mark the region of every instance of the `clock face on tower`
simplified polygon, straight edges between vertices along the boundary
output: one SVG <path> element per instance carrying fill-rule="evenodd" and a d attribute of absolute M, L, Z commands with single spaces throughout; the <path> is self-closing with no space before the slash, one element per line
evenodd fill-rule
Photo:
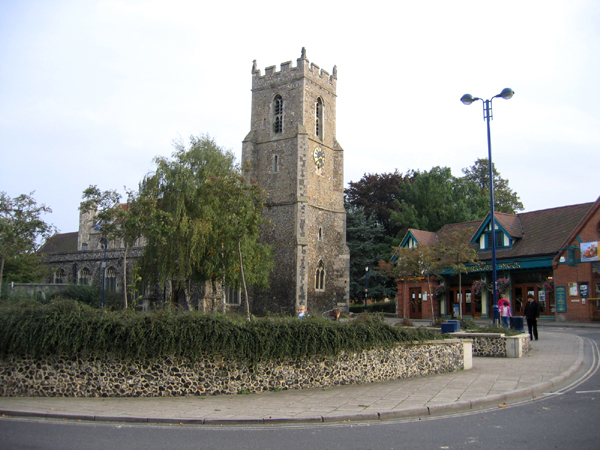
<path fill-rule="evenodd" d="M 325 158 L 325 154 L 322 148 L 318 147 L 316 147 L 313 154 L 315 163 L 318 168 L 322 168 L 324 166 Z"/>

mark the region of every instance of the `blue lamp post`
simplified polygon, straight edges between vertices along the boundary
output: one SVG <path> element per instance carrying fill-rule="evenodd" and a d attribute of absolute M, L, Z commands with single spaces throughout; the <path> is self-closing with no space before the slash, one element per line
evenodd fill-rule
<path fill-rule="evenodd" d="M 509 88 L 505 88 L 497 95 L 488 100 L 486 100 L 467 94 L 463 95 L 460 100 L 464 105 L 469 105 L 478 100 L 482 100 L 483 106 L 484 120 L 486 120 L 487 126 L 488 159 L 489 169 L 490 197 L 490 209 L 492 261 L 493 293 L 493 305 L 497 305 L 498 300 L 497 281 L 496 258 L 496 245 L 495 222 L 494 184 L 491 148 L 490 125 L 490 120 L 493 118 L 492 113 L 492 100 L 499 97 L 507 100 L 513 97 L 514 91 Z"/>

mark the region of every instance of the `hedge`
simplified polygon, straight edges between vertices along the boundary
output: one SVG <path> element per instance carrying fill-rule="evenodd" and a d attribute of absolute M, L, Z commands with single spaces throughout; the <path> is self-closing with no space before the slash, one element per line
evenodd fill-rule
<path fill-rule="evenodd" d="M 44 305 L 32 301 L 26 304 L 0 306 L 0 356 L 15 355 L 41 356 L 59 354 L 73 357 L 80 354 L 115 355 L 127 358 L 143 358 L 164 357 L 170 355 L 197 358 L 212 354 L 228 355 L 246 359 L 255 362 L 266 359 L 291 358 L 304 358 L 319 355 L 336 355 L 343 351 L 355 352 L 379 346 L 391 347 L 399 343 L 440 339 L 439 333 L 422 328 L 408 330 L 389 326 L 380 319 L 365 317 L 349 323 L 331 321 L 320 317 L 304 319 L 288 318 L 268 318 L 249 321 L 221 314 L 207 314 L 166 310 L 149 313 L 142 313 L 130 311 L 111 312 L 95 309 L 74 300 L 58 299 Z"/>

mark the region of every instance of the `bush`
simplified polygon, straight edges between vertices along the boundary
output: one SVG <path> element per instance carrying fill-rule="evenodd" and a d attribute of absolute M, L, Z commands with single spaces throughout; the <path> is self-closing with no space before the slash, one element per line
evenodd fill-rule
<path fill-rule="evenodd" d="M 479 330 L 480 328 L 478 324 L 473 319 L 469 318 L 462 318 L 461 321 L 461 328 L 464 330 Z"/>
<path fill-rule="evenodd" d="M 50 301 L 61 298 L 66 299 L 76 300 L 90 306 L 97 307 L 97 308 L 101 307 L 101 288 L 94 286 L 82 285 L 72 284 L 74 285 L 69 285 L 65 288 L 55 292 L 49 297 Z"/>
<path fill-rule="evenodd" d="M 396 301 L 390 301 L 388 302 L 380 302 L 369 304 L 367 307 L 367 312 L 379 312 L 391 314 L 396 314 Z M 350 312 L 355 313 L 363 313 L 365 309 L 363 304 L 354 304 L 350 306 Z"/>
<path fill-rule="evenodd" d="M 337 322 L 318 317 L 299 320 L 295 318 L 258 319 L 250 322 L 219 314 L 203 314 L 196 312 L 181 312 L 167 309 L 145 314 L 128 311 L 113 312 L 95 309 L 71 299 L 57 299 L 46 305 L 32 303 L 17 305 L 3 305 L 0 309 L 0 356 L 10 354 L 36 356 L 58 354 L 74 357 L 79 354 L 114 355 L 126 358 L 155 358 L 173 355 L 194 359 L 214 355 L 232 356 L 255 363 L 261 360 L 336 355 L 343 351 L 355 352 L 376 347 L 390 347 L 401 343 L 439 339 L 439 334 L 432 330 L 422 329 L 405 330 L 387 325 L 380 317 L 371 315 L 349 323 Z"/>

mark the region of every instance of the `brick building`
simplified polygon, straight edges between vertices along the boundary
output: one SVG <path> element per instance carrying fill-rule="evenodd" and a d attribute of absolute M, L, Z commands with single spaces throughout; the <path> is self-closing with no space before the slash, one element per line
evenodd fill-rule
<path fill-rule="evenodd" d="M 495 213 L 496 262 L 498 289 L 510 301 L 513 315 L 521 315 L 528 294 L 533 293 L 540 303 L 542 319 L 577 321 L 600 320 L 600 263 L 598 259 L 597 248 L 600 237 L 600 198 L 595 202 L 517 214 Z M 400 246 L 409 248 L 421 245 L 432 245 L 459 229 L 464 231 L 472 247 L 477 253 L 481 264 L 469 265 L 467 272 L 462 274 L 459 287 L 459 277 L 450 271 L 446 272 L 442 279 L 431 279 L 432 284 L 442 286 L 435 289 L 435 295 L 429 295 L 429 287 L 424 277 L 418 280 L 400 280 L 398 287 L 398 305 L 399 317 L 405 313 L 410 318 L 431 318 L 431 304 L 433 300 L 434 316 L 451 317 L 460 314 L 464 317 L 485 318 L 491 317 L 493 301 L 489 286 L 492 280 L 491 265 L 491 232 L 489 214 L 484 220 L 457 224 L 446 225 L 436 232 L 409 229 Z M 481 294 L 472 291 L 475 282 L 487 286 Z"/>

